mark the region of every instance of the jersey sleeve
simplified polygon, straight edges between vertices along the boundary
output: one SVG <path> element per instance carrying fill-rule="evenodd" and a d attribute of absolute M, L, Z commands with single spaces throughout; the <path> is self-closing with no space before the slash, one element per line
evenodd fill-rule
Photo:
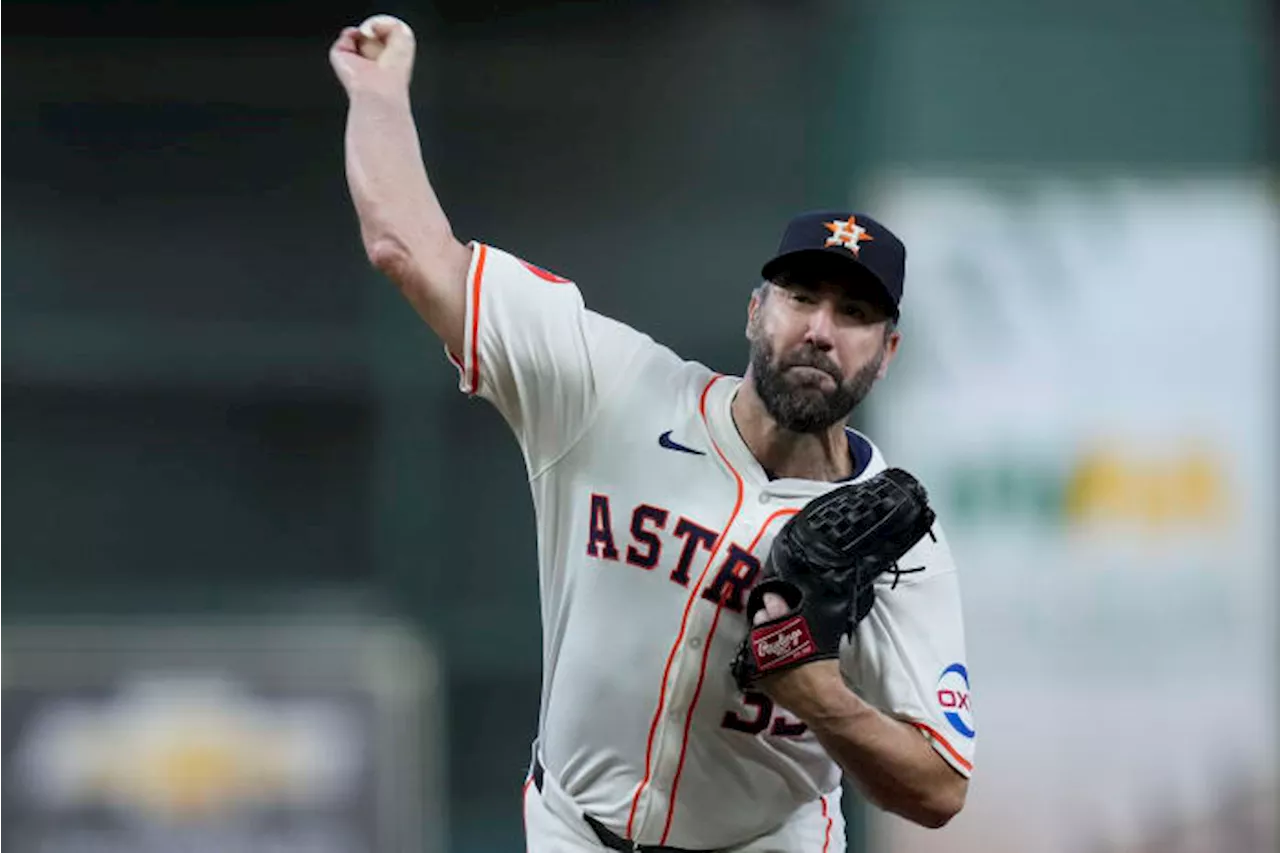
<path fill-rule="evenodd" d="M 602 399 L 623 382 L 627 369 L 652 340 L 619 322 L 587 310 L 576 284 L 491 246 L 474 242 L 467 284 L 464 352 L 446 352 L 459 371 L 462 392 L 489 400 L 502 414 L 520 442 L 532 477 L 559 458 L 588 427 Z"/>
<path fill-rule="evenodd" d="M 872 610 L 859 625 L 851 642 L 842 649 L 842 670 L 853 689 L 867 701 L 888 714 L 914 724 L 946 761 L 967 778 L 972 772 L 976 734 L 969 683 L 957 572 L 940 524 L 935 524 L 932 530 L 898 562 L 896 569 L 882 574 L 876 584 L 876 600 Z"/>

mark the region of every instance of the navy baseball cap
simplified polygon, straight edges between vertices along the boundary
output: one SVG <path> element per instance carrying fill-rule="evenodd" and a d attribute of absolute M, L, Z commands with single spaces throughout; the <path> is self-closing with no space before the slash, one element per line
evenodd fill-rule
<path fill-rule="evenodd" d="M 854 281 L 870 285 L 874 300 L 882 304 L 896 321 L 899 316 L 899 306 L 903 293 L 906 253 L 905 247 L 899 238 L 869 215 L 845 211 L 818 211 L 799 214 L 790 221 L 784 233 L 776 256 L 762 267 L 762 278 L 771 281 L 788 272 L 816 271 L 821 272 L 852 272 Z"/>

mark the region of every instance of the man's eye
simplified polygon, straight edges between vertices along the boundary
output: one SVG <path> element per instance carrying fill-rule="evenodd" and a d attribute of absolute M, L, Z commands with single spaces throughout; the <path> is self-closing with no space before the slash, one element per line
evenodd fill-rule
<path fill-rule="evenodd" d="M 854 304 L 846 305 L 842 310 L 845 315 L 855 319 L 861 320 L 866 319 L 867 313 L 862 306 Z"/>
<path fill-rule="evenodd" d="M 792 296 L 794 300 L 803 304 L 813 304 L 815 301 L 814 297 L 809 294 L 799 291 L 792 291 Z"/>

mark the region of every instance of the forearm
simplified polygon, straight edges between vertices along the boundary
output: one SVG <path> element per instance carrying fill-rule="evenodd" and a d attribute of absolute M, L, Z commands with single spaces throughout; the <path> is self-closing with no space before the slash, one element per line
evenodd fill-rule
<path fill-rule="evenodd" d="M 968 781 L 948 765 L 914 726 L 888 716 L 859 698 L 845 686 L 836 666 L 817 664 L 798 669 L 785 697 L 777 697 L 779 702 L 808 725 L 827 751 L 856 782 L 866 797 L 877 806 L 932 829 L 943 825 L 963 807 Z"/>
<path fill-rule="evenodd" d="M 345 138 L 347 180 L 358 216 L 366 248 L 372 257 L 383 244 L 401 247 L 406 251 L 430 251 L 453 239 L 449 223 L 429 182 L 407 93 L 355 92 L 350 97 Z"/>
<path fill-rule="evenodd" d="M 460 318 L 464 312 L 465 278 L 471 255 L 456 239 L 428 178 L 407 92 L 353 91 L 350 98 L 345 138 L 347 179 L 361 229 L 362 241 L 370 261 L 396 284 L 420 314 L 456 353 L 462 349 Z"/>

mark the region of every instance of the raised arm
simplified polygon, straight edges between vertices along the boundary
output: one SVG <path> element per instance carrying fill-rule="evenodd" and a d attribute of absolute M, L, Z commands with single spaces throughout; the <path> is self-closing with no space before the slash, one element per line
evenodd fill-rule
<path fill-rule="evenodd" d="M 360 28 L 345 27 L 330 50 L 331 65 L 350 98 L 344 148 L 348 184 L 359 220 L 364 248 L 372 264 L 393 281 L 416 310 L 454 354 L 462 353 L 465 339 L 466 281 L 471 252 L 456 239 L 428 178 L 411 109 L 409 87 L 416 46 L 409 26 L 391 16 L 379 15 L 367 20 Z"/>

